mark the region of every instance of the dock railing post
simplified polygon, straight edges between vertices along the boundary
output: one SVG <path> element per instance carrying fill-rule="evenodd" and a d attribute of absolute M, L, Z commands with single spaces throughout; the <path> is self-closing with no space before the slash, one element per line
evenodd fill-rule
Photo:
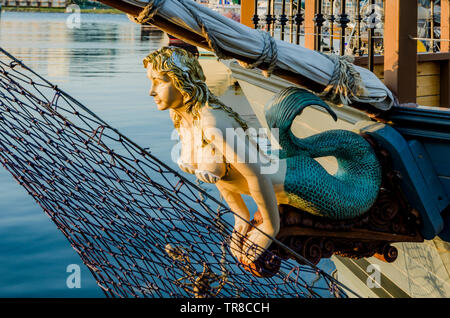
<path fill-rule="evenodd" d="M 370 0 L 370 2 L 372 9 L 369 16 L 368 17 L 369 26 L 368 33 L 368 68 L 372 73 L 374 69 L 374 34 L 376 22 L 375 20 L 376 18 L 374 4 L 375 6 L 375 0 Z"/>
<path fill-rule="evenodd" d="M 241 8 L 240 23 L 245 25 L 251 28 L 255 28 L 253 19 L 255 12 L 255 0 L 241 0 Z"/>
<path fill-rule="evenodd" d="M 303 15 L 304 13 L 302 9 L 302 0 L 298 0 L 296 1 L 297 5 L 297 11 L 294 18 L 295 24 L 296 25 L 295 30 L 295 42 L 296 44 L 300 44 L 300 30 L 302 25 L 304 21 L 304 17 Z"/>
<path fill-rule="evenodd" d="M 321 51 L 322 51 L 322 28 L 325 21 L 326 21 L 322 12 L 322 0 L 316 0 L 317 4 L 316 5 L 316 13 L 314 17 L 315 27 L 315 36 L 316 50 Z"/>
<path fill-rule="evenodd" d="M 340 26 L 340 54 L 341 56 L 345 55 L 346 43 L 346 29 L 348 25 L 349 22 L 351 22 L 346 11 L 346 0 L 341 0 L 340 7 L 340 12 L 339 17 L 337 21 Z"/>
<path fill-rule="evenodd" d="M 315 22 L 314 20 L 317 9 L 317 1 L 315 0 L 305 0 L 305 11 L 304 24 L 305 40 L 304 44 L 306 48 L 313 50 L 317 48 L 316 42 L 316 38 L 315 34 L 316 34 Z"/>
<path fill-rule="evenodd" d="M 440 52 L 450 52 L 450 42 L 448 41 L 450 38 L 450 0 L 441 0 L 441 34 L 440 38 L 444 40 L 440 42 Z M 450 61 L 447 60 L 441 64 L 440 85 L 440 106 L 450 108 Z"/>
<path fill-rule="evenodd" d="M 440 20 L 441 28 L 441 39 L 445 39 L 448 40 L 450 37 L 450 0 L 441 0 L 441 22 Z M 442 41 L 440 44 L 440 51 L 443 52 L 450 52 L 450 43 L 449 41 Z"/>
<path fill-rule="evenodd" d="M 417 45 L 416 40 L 411 39 L 417 37 L 417 0 L 386 0 L 385 14 L 384 47 L 384 83 L 397 97 L 400 103 L 416 103 L 416 88 L 417 64 Z"/>

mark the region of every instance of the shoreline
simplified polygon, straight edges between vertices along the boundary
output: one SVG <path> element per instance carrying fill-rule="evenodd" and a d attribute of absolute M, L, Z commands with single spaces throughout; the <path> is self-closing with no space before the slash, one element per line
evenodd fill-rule
<path fill-rule="evenodd" d="M 73 11 L 71 12 L 66 12 L 66 7 L 57 8 L 43 7 L 1 7 L 0 12 L 4 11 L 7 12 L 34 12 L 57 13 L 73 13 Z M 90 8 L 92 9 L 80 9 L 80 13 L 86 13 L 107 14 L 124 14 L 123 12 L 113 8 L 100 8 L 96 9 Z"/>

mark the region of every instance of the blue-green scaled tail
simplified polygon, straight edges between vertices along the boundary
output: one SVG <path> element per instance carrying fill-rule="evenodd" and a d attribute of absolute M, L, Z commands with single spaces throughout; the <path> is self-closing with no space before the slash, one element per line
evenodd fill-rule
<path fill-rule="evenodd" d="M 332 130 L 313 135 L 306 138 L 298 138 L 291 131 L 292 121 L 308 106 L 316 105 L 322 107 L 337 121 L 337 116 L 329 106 L 316 95 L 304 89 L 293 87 L 285 88 L 275 96 L 265 113 L 268 126 L 272 130 L 278 127 L 279 143 L 282 148 L 280 152 L 280 159 L 286 159 L 287 167 L 284 186 L 290 205 L 322 217 L 338 220 L 355 218 L 367 212 L 376 200 L 382 179 L 380 164 L 373 149 L 363 137 L 356 133 L 345 130 Z M 324 157 L 326 156 L 334 156 L 338 164 L 338 171 L 333 175 L 328 173 L 314 158 Z"/>

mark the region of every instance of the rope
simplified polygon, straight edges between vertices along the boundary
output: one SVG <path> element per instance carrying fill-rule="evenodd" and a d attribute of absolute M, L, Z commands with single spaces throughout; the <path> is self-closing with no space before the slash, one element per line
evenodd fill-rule
<path fill-rule="evenodd" d="M 262 72 L 265 77 L 269 77 L 275 68 L 278 58 L 278 52 L 276 42 L 273 37 L 270 36 L 268 32 L 258 30 L 261 37 L 261 41 L 263 44 L 263 48 L 260 55 L 255 62 L 251 63 L 247 63 L 239 60 L 239 64 L 245 68 L 250 69 L 258 67 L 262 63 L 267 59 L 270 58 L 269 66 L 267 70 Z"/>
<path fill-rule="evenodd" d="M 127 14 L 128 18 L 133 21 L 139 24 L 149 24 L 157 13 L 163 2 L 162 0 L 149 0 L 148 4 L 147 4 L 139 14 L 138 16 L 134 16 Z"/>
<path fill-rule="evenodd" d="M 358 97 L 365 93 L 365 87 L 360 75 L 353 66 L 354 57 L 346 55 L 342 56 L 339 56 L 335 54 L 325 54 L 318 52 L 325 56 L 334 63 L 334 69 L 330 80 L 323 92 L 318 95 L 338 105 L 342 104 L 347 105 L 351 104 L 352 100 L 351 98 L 358 99 Z"/>

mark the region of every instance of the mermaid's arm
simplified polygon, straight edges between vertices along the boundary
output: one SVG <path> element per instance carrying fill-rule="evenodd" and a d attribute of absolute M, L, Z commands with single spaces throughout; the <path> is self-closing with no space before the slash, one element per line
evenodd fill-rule
<path fill-rule="evenodd" d="M 246 234 L 250 225 L 246 222 L 250 222 L 250 214 L 246 205 L 240 194 L 235 192 L 230 191 L 224 187 L 220 181 L 216 185 L 222 196 L 228 205 L 231 210 L 235 213 L 235 219 L 234 230 L 231 238 L 230 249 L 233 255 L 238 258 L 242 249 L 242 239 Z"/>
<path fill-rule="evenodd" d="M 269 238 L 277 235 L 280 227 L 280 221 L 276 195 L 271 180 L 266 174 L 262 174 L 261 166 L 259 161 L 253 162 L 247 158 L 259 158 L 249 154 L 257 154 L 257 149 L 251 143 L 245 142 L 245 134 L 237 134 L 238 138 L 237 145 L 245 145 L 242 149 L 228 141 L 235 138 L 224 138 L 226 128 L 214 125 L 204 126 L 205 135 L 224 156 L 229 163 L 246 179 L 250 194 L 257 205 L 262 217 L 263 223 L 258 226 L 259 231 L 254 229 L 248 239 L 250 245 L 254 244 L 260 248 L 249 249 L 253 246 L 244 247 L 246 256 L 243 258 L 245 262 L 253 262 L 269 245 L 273 241 Z"/>

